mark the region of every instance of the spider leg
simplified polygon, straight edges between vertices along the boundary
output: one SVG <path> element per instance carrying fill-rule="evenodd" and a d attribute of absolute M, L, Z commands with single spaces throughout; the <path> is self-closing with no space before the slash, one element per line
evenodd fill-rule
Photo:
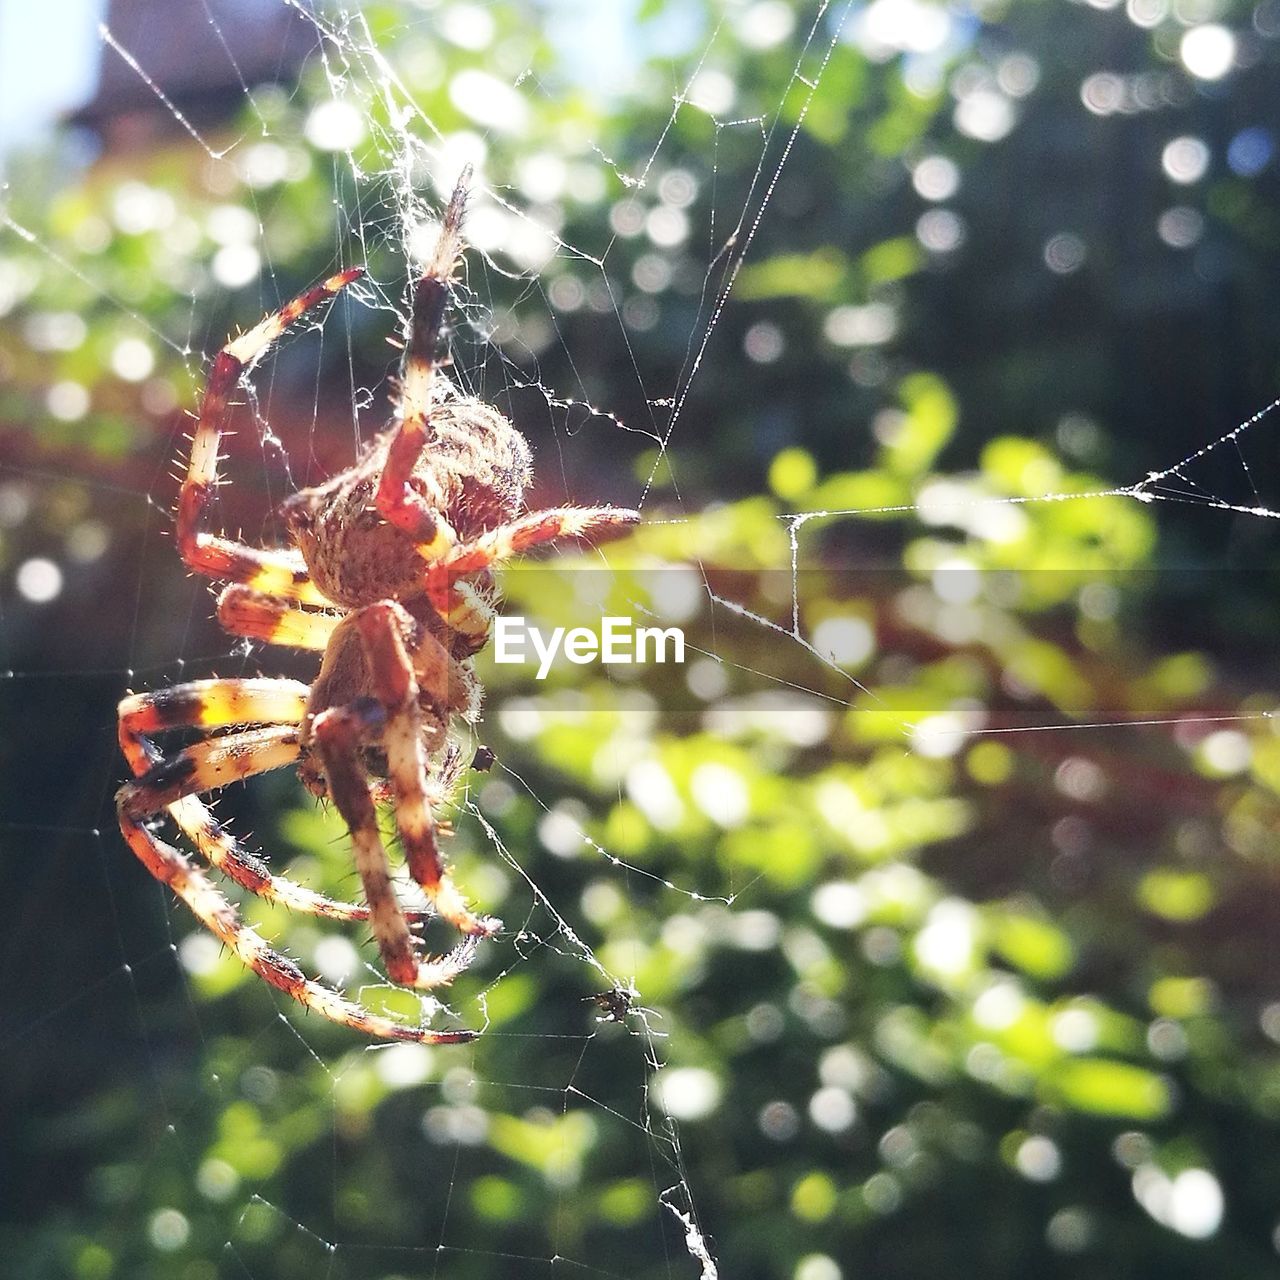
<path fill-rule="evenodd" d="M 298 729 L 296 723 L 252 729 L 204 739 L 159 760 L 121 789 L 118 802 L 131 816 L 141 817 L 160 811 L 184 796 L 218 789 L 236 781 L 291 764 L 299 754 Z"/>
<path fill-rule="evenodd" d="M 187 727 L 214 728 L 253 722 L 282 725 L 281 733 L 295 733 L 306 708 L 308 687 L 295 681 L 247 678 L 198 680 L 152 693 L 128 695 L 119 705 L 119 735 L 121 747 L 136 778 L 119 792 L 118 803 L 134 820 L 165 809 L 210 864 L 248 891 L 287 908 L 341 921 L 362 921 L 370 916 L 366 906 L 334 900 L 272 873 L 263 860 L 241 846 L 195 794 L 231 779 L 208 780 L 208 764 L 201 766 L 201 750 L 207 761 L 210 744 L 227 744 L 240 735 L 209 740 L 173 757 L 166 757 L 148 735 L 165 730 Z M 241 758 L 242 777 L 286 764 L 297 754 L 296 745 L 285 760 L 286 743 L 277 741 L 261 754 Z"/>
<path fill-rule="evenodd" d="M 139 819 L 121 810 L 120 829 L 135 854 L 154 877 L 171 888 L 214 935 L 262 979 L 325 1018 L 377 1038 L 432 1044 L 459 1043 L 475 1039 L 478 1033 L 468 1030 L 438 1032 L 401 1023 L 373 1013 L 319 982 L 307 978 L 295 962 L 272 949 L 261 935 L 243 921 L 232 904 L 180 850 L 164 842 L 144 827 Z"/>
<path fill-rule="evenodd" d="M 411 317 L 401 372 L 402 417 L 391 439 L 374 502 L 381 516 L 413 538 L 419 554 L 428 564 L 438 559 L 458 540 L 455 532 L 429 501 L 411 487 L 410 481 L 430 437 L 430 402 L 437 364 L 436 353 L 453 275 L 462 251 L 461 228 L 471 170 L 465 168 L 448 204 L 433 257 L 414 287 Z"/>
<path fill-rule="evenodd" d="M 217 614 L 220 625 L 231 634 L 302 649 L 324 651 L 332 634 L 342 619 L 338 614 L 305 609 L 285 598 L 264 593 L 239 583 L 233 583 L 224 589 L 218 599 Z"/>
<path fill-rule="evenodd" d="M 401 606 L 389 601 L 361 609 L 355 620 L 365 647 L 373 688 L 388 717 L 381 738 L 394 794 L 397 826 L 405 849 L 408 869 L 441 916 L 470 938 L 490 937 L 501 928 L 501 921 L 473 913 L 442 863 L 426 783 L 429 768 L 428 749 L 441 743 L 452 711 L 448 705 L 449 654 L 435 637 L 415 623 Z M 427 694 L 435 709 L 434 742 L 429 743 L 419 698 L 420 686 Z M 405 641 L 408 637 L 416 642 L 412 660 Z"/>
<path fill-rule="evenodd" d="M 620 535 L 640 520 L 640 513 L 630 509 L 605 507 L 601 508 L 555 508 L 532 512 L 486 532 L 468 542 L 457 545 L 445 554 L 439 566 L 455 573 L 470 573 L 484 568 L 496 561 L 504 560 L 541 544 L 562 538 L 582 538 L 596 541 Z"/>
<path fill-rule="evenodd" d="M 120 746 L 136 777 L 142 775 L 164 757 L 146 735 L 164 730 L 188 727 L 215 728 L 241 724 L 296 725 L 305 713 L 309 687 L 303 683 L 285 679 L 255 678 L 218 678 L 193 681 L 153 692 L 127 695 L 118 706 Z"/>
<path fill-rule="evenodd" d="M 383 708 L 372 699 L 362 699 L 348 706 L 332 707 L 320 713 L 314 722 L 315 736 L 333 801 L 350 827 L 354 859 L 370 911 L 370 923 L 389 979 L 400 985 L 427 989 L 449 983 L 470 964 L 476 948 L 476 938 L 469 937 L 445 955 L 420 957 L 391 880 L 387 855 L 379 833 L 367 772 L 359 755 L 362 744 L 380 737 L 387 719 Z"/>
<path fill-rule="evenodd" d="M 322 604 L 327 601 L 309 581 L 301 556 L 294 551 L 257 549 L 212 533 L 204 527 L 218 481 L 218 450 L 229 412 L 230 399 L 240 379 L 282 333 L 310 309 L 336 294 L 364 273 L 360 267 L 339 272 L 312 287 L 249 330 L 227 343 L 215 358 L 204 393 L 192 441 L 187 470 L 179 495 L 176 533 L 179 553 L 189 568 L 206 576 L 244 583 L 256 589 L 307 603 Z"/>
<path fill-rule="evenodd" d="M 630 509 L 605 507 L 601 508 L 555 508 L 532 512 L 490 530 L 467 542 L 455 545 L 428 569 L 427 584 L 428 596 L 453 626 L 453 615 L 464 602 L 453 598 L 457 575 L 474 573 L 544 543 L 567 537 L 583 538 L 597 541 L 620 534 L 640 520 L 640 513 Z"/>
<path fill-rule="evenodd" d="M 448 626 L 451 644 L 465 643 L 465 652 L 473 654 L 483 649 L 488 640 L 495 612 L 491 597 L 476 589 L 474 582 L 466 580 L 449 581 L 449 575 L 441 574 L 428 579 L 428 594 Z"/>

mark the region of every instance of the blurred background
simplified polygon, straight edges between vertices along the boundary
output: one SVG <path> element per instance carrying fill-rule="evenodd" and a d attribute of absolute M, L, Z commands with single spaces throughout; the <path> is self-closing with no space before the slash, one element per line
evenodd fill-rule
<path fill-rule="evenodd" d="M 1280 393 L 1280 4 L 1209 0 L 791 5 L 780 0 L 510 0 L 333 5 L 250 0 L 1 0 L 0 7 L 0 869 L 5 901 L 0 1274 L 29 1278 L 716 1276 L 770 1280 L 945 1276 L 1274 1276 L 1280 1247 L 1280 1024 L 1276 546 L 1280 464 L 1269 406 Z M 209 675 L 313 673 L 307 656 L 234 642 L 216 628 L 208 584 L 186 576 L 170 536 L 189 413 L 220 343 L 337 266 L 367 264 L 369 280 L 262 361 L 236 412 L 217 521 L 255 542 L 277 541 L 280 498 L 344 466 L 386 421 L 407 280 L 464 161 L 477 167 L 449 376 L 511 416 L 535 448 L 533 501 L 639 505 L 645 522 L 603 559 L 567 550 L 503 578 L 512 613 L 646 611 L 686 626 L 692 660 L 630 677 L 582 667 L 542 683 L 481 656 L 492 771 L 468 777 L 451 812 L 458 879 L 508 927 L 448 994 L 457 1022 L 487 1029 L 474 1046 L 374 1048 L 283 1003 L 224 955 L 134 860 L 115 829 L 115 704 L 124 693 Z M 341 897 L 355 892 L 344 831 L 287 775 L 224 792 L 218 817 L 295 878 Z M 368 941 L 248 902 L 244 913 L 312 971 L 408 1018 L 417 1007 L 380 983 Z M 615 1024 L 592 997 L 634 983 L 637 1010 Z"/>

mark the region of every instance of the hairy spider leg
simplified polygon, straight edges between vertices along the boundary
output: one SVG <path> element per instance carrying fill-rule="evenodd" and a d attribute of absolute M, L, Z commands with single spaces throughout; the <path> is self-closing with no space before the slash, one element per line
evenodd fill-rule
<path fill-rule="evenodd" d="M 393 601 L 368 606 L 357 615 L 356 623 L 364 644 L 375 693 L 388 715 L 382 738 L 395 799 L 394 810 L 410 873 L 443 918 L 468 937 L 490 937 L 501 929 L 501 920 L 475 915 L 443 866 L 428 791 L 429 751 L 442 743 L 451 712 L 448 703 L 449 655 L 440 642 Z M 424 725 L 419 690 L 425 690 L 435 712 L 435 725 Z M 411 637 L 415 645 L 412 661 L 405 641 Z"/>
<path fill-rule="evenodd" d="M 452 281 L 463 247 L 461 231 L 471 173 L 470 165 L 463 170 L 445 212 L 434 254 L 414 287 L 411 314 L 400 379 L 401 419 L 392 436 L 375 498 L 376 509 L 391 524 L 403 530 L 415 543 L 417 552 L 427 564 L 436 561 L 457 542 L 457 534 L 430 501 L 411 487 L 410 480 L 431 436 L 430 405 L 437 364 L 436 354 Z"/>
<path fill-rule="evenodd" d="M 364 921 L 370 916 L 367 906 L 337 901 L 272 873 L 265 862 L 239 844 L 195 793 L 223 784 L 209 779 L 200 766 L 200 756 L 184 753 L 167 758 L 147 735 L 185 727 L 212 729 L 246 723 L 277 724 L 296 738 L 297 726 L 305 714 L 308 686 L 292 680 L 256 678 L 197 680 L 152 693 L 128 695 L 119 705 L 119 742 L 136 779 L 118 792 L 118 806 L 134 820 L 165 809 L 210 864 L 245 889 L 273 903 L 310 914 L 342 921 Z M 297 751 L 283 758 L 283 744 L 277 744 L 271 751 L 242 760 L 242 768 L 252 763 L 252 774 L 290 763 Z M 428 912 L 413 912 L 412 919 L 429 919 Z M 227 744 L 237 735 L 208 741 Z"/>
<path fill-rule="evenodd" d="M 119 738 L 122 751 L 136 776 L 144 774 L 164 756 L 146 735 L 167 730 L 190 727 L 212 728 L 255 724 L 296 725 L 305 712 L 308 686 L 295 680 L 267 678 L 213 678 L 185 683 L 149 693 L 128 694 L 118 705 Z"/>
<path fill-rule="evenodd" d="M 471 936 L 445 955 L 423 957 L 418 954 L 406 917 L 391 880 L 388 859 L 379 833 L 368 776 L 360 755 L 363 744 L 379 740 L 386 722 L 386 711 L 373 699 L 361 699 L 352 704 L 330 708 L 318 714 L 313 727 L 333 802 L 349 825 L 355 864 L 370 908 L 370 924 L 388 977 L 398 985 L 428 989 L 449 983 L 469 966 L 475 952 L 477 940 Z"/>
<path fill-rule="evenodd" d="M 248 888 L 290 906 L 351 919 L 367 919 L 368 911 L 327 900 L 266 873 L 259 862 L 233 844 L 193 794 L 165 803 L 166 783 L 154 789 L 147 776 L 168 763 L 145 734 L 181 726 L 214 727 L 250 720 L 296 719 L 305 707 L 306 686 L 287 680 L 206 680 L 179 686 L 154 694 L 129 695 L 120 705 L 120 740 L 137 780 L 122 787 L 116 800 L 122 836 L 150 874 L 173 890 L 206 928 L 262 979 L 328 1019 L 377 1038 L 435 1044 L 472 1041 L 477 1033 L 467 1030 L 441 1032 L 407 1025 L 375 1014 L 321 983 L 309 979 L 293 961 L 273 950 L 263 937 L 241 919 L 235 907 L 182 851 L 164 841 L 143 824 L 150 812 L 164 806 L 212 862 L 215 846 L 230 854 L 222 868 Z M 295 732 L 286 725 L 279 725 L 279 732 Z"/>
<path fill-rule="evenodd" d="M 448 625 L 451 645 L 463 640 L 466 652 L 473 654 L 479 652 L 487 643 L 495 611 L 492 602 L 466 580 L 449 581 L 445 575 L 432 596 L 433 584 L 428 576 L 428 593 L 437 609 Z"/>
<path fill-rule="evenodd" d="M 218 598 L 217 615 L 220 625 L 231 634 L 305 650 L 323 651 L 343 617 L 339 614 L 306 609 L 283 598 L 258 591 L 242 584 L 234 583 L 225 588 Z"/>
<path fill-rule="evenodd" d="M 212 533 L 204 528 L 218 481 L 218 451 L 229 413 L 231 396 L 244 372 L 251 367 L 280 336 L 306 312 L 333 296 L 363 275 L 363 268 L 350 268 L 321 281 L 246 332 L 225 344 L 214 360 L 202 400 L 191 447 L 187 471 L 179 495 L 176 532 L 179 554 L 189 568 L 208 577 L 244 583 L 261 591 L 312 604 L 329 603 L 309 579 L 302 557 L 296 551 L 259 549 Z"/>
<path fill-rule="evenodd" d="M 453 548 L 441 558 L 440 567 L 456 573 L 475 572 L 495 562 L 507 559 L 541 544 L 566 537 L 600 539 L 618 535 L 641 520 L 639 511 L 622 508 L 583 508 L 563 507 L 535 511 L 499 526 Z"/>
<path fill-rule="evenodd" d="M 567 537 L 584 538 L 596 541 L 621 534 L 641 520 L 639 511 L 622 508 L 583 508 L 561 507 L 532 512 L 501 525 L 447 551 L 439 562 L 430 566 L 427 575 L 427 594 L 439 611 L 465 635 L 472 611 L 467 600 L 458 594 L 457 575 L 474 573 L 544 543 Z"/>
<path fill-rule="evenodd" d="M 298 727 L 295 723 L 242 730 L 238 732 L 205 738 L 154 763 L 148 770 L 122 789 L 120 804 L 135 817 L 157 812 L 185 795 L 214 791 L 238 781 L 291 764 L 299 755 Z"/>
<path fill-rule="evenodd" d="M 152 876 L 170 887 L 214 935 L 259 977 L 323 1017 L 376 1038 L 431 1044 L 446 1044 L 473 1041 L 478 1033 L 469 1030 L 439 1031 L 410 1026 L 376 1014 L 318 982 L 307 978 L 295 962 L 272 949 L 263 937 L 241 919 L 233 905 L 185 854 L 147 830 L 139 819 L 121 811 L 120 825 L 126 841 Z"/>

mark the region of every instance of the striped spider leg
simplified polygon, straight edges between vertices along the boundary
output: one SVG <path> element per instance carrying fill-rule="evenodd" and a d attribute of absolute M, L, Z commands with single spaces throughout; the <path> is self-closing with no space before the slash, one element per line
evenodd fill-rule
<path fill-rule="evenodd" d="M 219 447 L 231 408 L 231 398 L 241 379 L 283 333 L 307 313 L 363 276 L 363 268 L 350 268 L 321 281 L 246 332 L 229 341 L 215 357 L 202 399 L 178 503 L 176 537 L 180 556 L 190 569 L 207 577 L 246 584 L 262 592 L 313 605 L 329 603 L 311 584 L 305 565 L 295 549 L 257 549 L 213 533 L 204 527 L 218 482 Z"/>
<path fill-rule="evenodd" d="M 117 796 L 118 815 L 123 836 L 150 874 L 173 889 L 200 921 L 238 958 L 264 980 L 325 1017 L 379 1038 L 434 1043 L 453 1043 L 475 1038 L 471 1031 L 443 1032 L 409 1026 L 376 1014 L 305 975 L 294 962 L 276 951 L 239 916 L 238 910 L 187 855 L 158 836 L 147 823 L 151 816 L 165 809 L 209 862 L 248 890 L 291 908 L 338 920 L 369 920 L 371 907 L 338 902 L 272 874 L 262 862 L 231 839 L 197 794 L 294 762 L 299 752 L 298 723 L 305 710 L 307 687 L 294 681 L 261 679 L 209 679 L 124 698 L 120 707 L 120 743 L 136 777 Z M 210 729 L 257 722 L 261 727 L 208 737 L 171 756 L 162 756 L 149 734 L 188 726 Z"/>
<path fill-rule="evenodd" d="M 328 705 L 315 713 L 304 739 L 314 742 L 332 800 L 350 827 L 356 864 L 372 914 L 371 921 L 388 976 L 400 985 L 429 989 L 449 982 L 471 962 L 478 941 L 497 933 L 502 921 L 474 914 L 444 868 L 438 845 L 432 790 L 428 782 L 430 757 L 443 746 L 450 717 L 448 686 L 451 657 L 438 640 L 397 603 L 386 600 L 352 612 L 339 631 L 355 633 L 371 693 Z M 463 941 L 445 956 L 418 956 L 402 908 L 390 884 L 386 854 L 378 829 L 363 748 L 376 743 L 384 753 L 397 827 L 409 871 L 439 915 L 463 934 Z M 329 697 L 323 672 L 312 694 L 312 706 L 318 708 Z M 339 653 L 345 637 L 336 633 L 330 652 Z"/>
<path fill-rule="evenodd" d="M 402 417 L 385 453 L 375 495 L 376 507 L 389 523 L 406 532 L 426 570 L 425 588 L 436 609 L 455 630 L 470 630 L 477 651 L 487 639 L 487 618 L 482 632 L 477 632 L 472 592 L 455 593 L 453 585 L 497 562 L 559 538 L 601 539 L 620 534 L 640 519 L 639 512 L 620 508 L 555 508 L 518 515 L 518 507 L 532 476 L 528 448 L 522 436 L 501 415 L 473 400 L 462 402 L 467 413 L 458 413 L 449 402 L 436 399 L 437 347 L 451 282 L 463 251 L 461 229 L 471 171 L 465 168 L 449 203 L 431 262 L 415 287 L 400 388 Z M 450 523 L 454 505 L 464 508 L 469 528 L 456 518 Z M 428 455 L 428 445 L 445 447 L 442 454 Z M 485 527 L 476 527 L 477 513 Z"/>

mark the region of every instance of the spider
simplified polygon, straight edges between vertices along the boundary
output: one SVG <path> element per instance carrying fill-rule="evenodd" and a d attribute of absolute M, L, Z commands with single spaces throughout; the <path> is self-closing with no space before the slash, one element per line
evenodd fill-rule
<path fill-rule="evenodd" d="M 391 982 L 428 991 L 456 978 L 502 922 L 473 912 L 442 862 L 437 837 L 449 829 L 433 817 L 463 765 L 445 738 L 453 715 L 477 717 L 480 691 L 469 660 L 485 645 L 496 602 L 494 563 L 564 536 L 600 540 L 637 522 L 638 512 L 616 508 L 559 508 L 520 514 L 532 473 L 528 444 L 506 417 L 437 376 L 437 352 L 452 281 L 464 252 L 461 230 L 470 176 L 467 170 L 451 196 L 432 257 L 413 288 L 398 390 L 398 415 L 349 468 L 286 499 L 280 510 L 293 546 L 259 549 L 223 537 L 206 526 L 218 478 L 219 445 L 236 387 L 273 343 L 301 317 L 363 276 L 362 268 L 347 269 L 313 286 L 250 330 L 228 341 L 215 358 L 203 393 L 177 509 L 176 546 L 188 569 L 227 584 L 218 598 L 217 618 L 229 634 L 322 653 L 314 683 L 265 678 L 210 678 L 125 697 L 119 705 L 119 740 L 134 777 L 116 796 L 120 831 L 147 870 L 174 891 L 217 938 L 262 979 L 323 1016 L 374 1037 L 432 1044 L 473 1040 L 474 1030 L 434 1030 L 382 1016 L 308 976 L 248 925 L 202 866 L 155 829 L 165 812 L 209 864 L 246 890 L 288 907 L 339 921 L 368 921 Z M 225 831 L 200 796 L 229 782 L 293 764 L 307 789 L 333 802 L 348 825 L 364 903 L 339 902 L 276 874 Z M 409 873 L 426 895 L 428 910 L 406 909 L 395 892 L 375 813 L 379 800 L 391 801 Z M 460 931 L 462 941 L 442 955 L 423 955 L 412 932 L 436 914 Z M 152 736 L 175 728 L 202 731 L 194 744 L 165 752 Z"/>
<path fill-rule="evenodd" d="M 645 1035 L 665 1038 L 665 1033 L 654 1030 L 649 1023 L 648 1018 L 662 1019 L 662 1014 L 655 1010 L 638 1004 L 640 993 L 636 988 L 633 981 L 626 986 L 616 985 L 610 989 L 593 993 L 583 998 L 583 1003 L 593 1003 L 602 1011 L 594 1018 L 597 1024 L 610 1023 L 625 1024 L 631 1015 L 638 1014 L 643 1022 Z"/>
<path fill-rule="evenodd" d="M 615 987 L 609 990 L 593 993 L 583 998 L 584 1002 L 594 1003 L 603 1011 L 595 1020 L 600 1023 L 607 1022 L 624 1023 L 629 1015 L 636 1010 L 635 1002 L 639 994 L 634 988 Z"/>

